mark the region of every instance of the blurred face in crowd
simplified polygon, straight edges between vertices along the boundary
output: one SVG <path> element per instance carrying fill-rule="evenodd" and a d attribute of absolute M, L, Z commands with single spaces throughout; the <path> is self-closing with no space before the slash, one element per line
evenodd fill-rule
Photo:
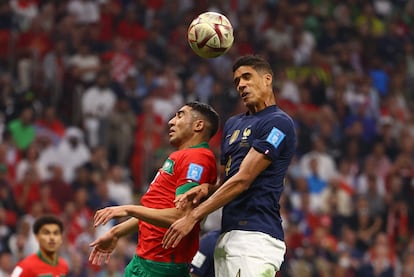
<path fill-rule="evenodd" d="M 57 252 L 62 244 L 63 240 L 62 239 L 62 233 L 60 228 L 59 225 L 55 224 L 46 224 L 41 227 L 39 231 L 36 235 L 36 238 L 38 241 L 41 252 L 49 256 L 52 255 Z"/>

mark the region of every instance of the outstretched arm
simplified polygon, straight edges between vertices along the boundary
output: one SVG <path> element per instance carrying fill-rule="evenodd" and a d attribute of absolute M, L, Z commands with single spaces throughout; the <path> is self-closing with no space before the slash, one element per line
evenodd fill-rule
<path fill-rule="evenodd" d="M 113 218 L 124 217 L 133 217 L 142 220 L 159 227 L 167 228 L 175 221 L 185 215 L 189 208 L 176 209 L 178 208 L 156 209 L 150 208 L 139 205 L 124 205 L 122 206 L 117 206 L 109 207 L 99 210 L 95 213 L 94 220 L 94 226 L 103 225 Z"/>

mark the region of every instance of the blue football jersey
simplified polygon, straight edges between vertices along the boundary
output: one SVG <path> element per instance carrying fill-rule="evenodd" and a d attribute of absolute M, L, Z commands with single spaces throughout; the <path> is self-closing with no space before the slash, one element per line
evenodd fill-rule
<path fill-rule="evenodd" d="M 222 231 L 238 230 L 255 231 L 266 233 L 283 241 L 284 235 L 281 222 L 279 201 L 284 185 L 284 178 L 291 160 L 294 154 L 296 145 L 296 138 L 293 120 L 283 111 L 274 105 L 254 114 L 240 114 L 229 119 L 224 126 L 222 142 L 221 164 L 225 166 L 225 180 L 237 173 L 242 161 L 252 146 L 257 151 L 267 156 L 273 162 L 254 181 L 248 189 L 223 208 Z"/>

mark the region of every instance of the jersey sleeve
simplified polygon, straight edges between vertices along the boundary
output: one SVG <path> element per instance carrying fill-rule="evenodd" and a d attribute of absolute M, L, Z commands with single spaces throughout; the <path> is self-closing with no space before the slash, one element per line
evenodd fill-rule
<path fill-rule="evenodd" d="M 203 183 L 214 183 L 216 179 L 217 175 L 217 170 L 214 155 L 207 155 L 201 151 L 201 152 L 188 153 L 187 155 L 183 156 L 183 158 L 178 166 L 180 170 L 176 173 L 179 174 L 177 184 L 176 195 L 182 194 L 189 190 L 193 187 Z"/>
<path fill-rule="evenodd" d="M 276 117 L 269 120 L 265 121 L 260 129 L 259 127 L 260 132 L 257 137 L 252 143 L 252 147 L 257 151 L 267 156 L 272 160 L 276 160 L 277 158 L 283 150 L 284 145 L 286 144 L 288 139 L 292 139 L 292 122 L 288 118 L 282 117 Z"/>

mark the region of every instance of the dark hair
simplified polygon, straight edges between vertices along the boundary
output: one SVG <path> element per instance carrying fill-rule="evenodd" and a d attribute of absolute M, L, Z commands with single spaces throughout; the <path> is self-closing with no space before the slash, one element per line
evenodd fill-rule
<path fill-rule="evenodd" d="M 38 234 L 40 230 L 44 225 L 49 224 L 54 224 L 58 225 L 61 232 L 61 234 L 64 230 L 64 226 L 62 221 L 58 218 L 52 215 L 44 215 L 46 216 L 42 216 L 36 219 L 33 225 L 33 232 L 36 234 Z"/>
<path fill-rule="evenodd" d="M 233 65 L 233 74 L 239 67 L 244 66 L 250 66 L 256 70 L 257 71 L 259 71 L 269 73 L 273 76 L 274 74 L 272 69 L 269 63 L 263 58 L 257 55 L 244 55 L 246 56 L 241 56 Z"/>
<path fill-rule="evenodd" d="M 204 117 L 207 119 L 210 131 L 209 134 L 209 138 L 213 137 L 216 133 L 218 129 L 219 123 L 219 116 L 217 112 L 209 105 L 208 104 L 195 101 L 196 102 L 189 102 L 184 105 L 191 107 L 191 108 L 195 111 L 199 113 Z"/>

